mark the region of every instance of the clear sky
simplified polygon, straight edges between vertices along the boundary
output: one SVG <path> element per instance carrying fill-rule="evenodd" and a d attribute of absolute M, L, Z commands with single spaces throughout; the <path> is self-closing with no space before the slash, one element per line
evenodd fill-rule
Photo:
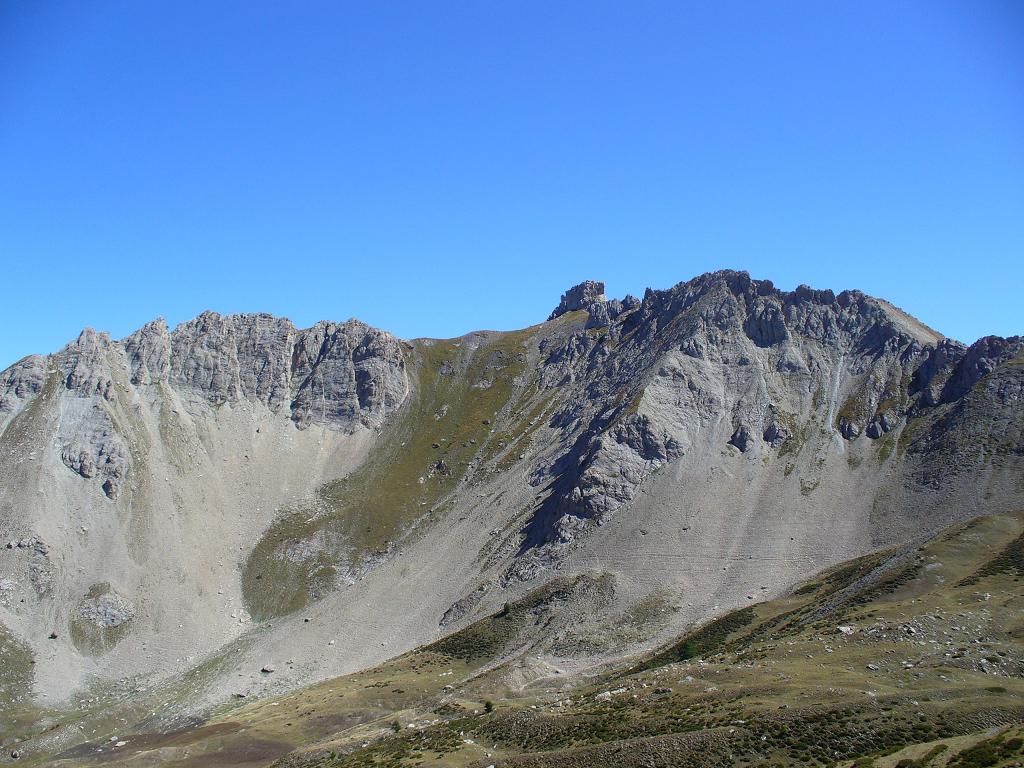
<path fill-rule="evenodd" d="M 0 22 L 0 368 L 29 352 L 53 352 L 88 324 L 120 337 L 160 314 L 173 325 L 209 308 L 222 312 L 269 311 L 303 324 L 355 316 L 405 337 L 456 335 L 473 329 L 522 327 L 545 318 L 565 288 L 586 278 L 604 279 L 610 295 L 641 294 L 717 268 L 745 269 L 782 287 L 858 288 L 887 298 L 939 330 L 963 340 L 1024 332 L 1024 3 L 1013 0 L 824 2 L 542 1 L 264 2 L 260 0 L 1 0 Z"/>

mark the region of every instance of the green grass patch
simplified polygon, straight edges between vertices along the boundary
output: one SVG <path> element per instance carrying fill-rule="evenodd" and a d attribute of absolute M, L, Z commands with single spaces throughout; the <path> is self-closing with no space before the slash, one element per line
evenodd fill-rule
<path fill-rule="evenodd" d="M 752 624 L 757 616 L 754 607 L 746 607 L 731 612 L 689 633 L 654 655 L 639 668 L 650 669 L 712 653 L 722 646 L 730 635 Z"/>
<path fill-rule="evenodd" d="M 385 556 L 418 519 L 426 523 L 437 517 L 444 499 L 467 477 L 472 477 L 495 454 L 499 430 L 519 421 L 520 414 L 509 413 L 512 400 L 523 389 L 515 384 L 524 371 L 530 331 L 476 335 L 455 340 L 419 340 L 407 352 L 407 367 L 415 381 L 409 399 L 386 427 L 365 462 L 348 476 L 323 486 L 313 504 L 286 512 L 267 530 L 249 557 L 243 573 L 243 591 L 248 610 L 259 620 L 293 612 L 371 567 L 377 559 Z"/>
<path fill-rule="evenodd" d="M 570 580 L 559 580 L 534 590 L 519 600 L 506 604 L 502 610 L 440 640 L 428 646 L 424 650 L 468 663 L 473 663 L 497 658 L 514 645 L 517 637 L 527 626 L 534 624 L 543 613 L 554 603 L 566 600 L 574 588 L 589 577 L 579 576 Z"/>
<path fill-rule="evenodd" d="M 1024 535 L 1021 535 L 1004 548 L 1000 553 L 987 562 L 972 575 L 962 580 L 957 586 L 969 586 L 978 583 L 981 579 L 1006 573 L 1014 574 L 1018 577 L 1024 576 Z"/>

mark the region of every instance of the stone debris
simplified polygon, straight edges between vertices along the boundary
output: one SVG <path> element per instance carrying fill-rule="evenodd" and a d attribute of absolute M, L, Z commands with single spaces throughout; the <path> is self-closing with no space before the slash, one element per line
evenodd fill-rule
<path fill-rule="evenodd" d="M 135 606 L 130 600 L 106 588 L 94 596 L 84 598 L 79 604 L 78 610 L 79 616 L 90 623 L 102 628 L 113 628 L 118 627 L 132 620 L 136 614 Z"/>

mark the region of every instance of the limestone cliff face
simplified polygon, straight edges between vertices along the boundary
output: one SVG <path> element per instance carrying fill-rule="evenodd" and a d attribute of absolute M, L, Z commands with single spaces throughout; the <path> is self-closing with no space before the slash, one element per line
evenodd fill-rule
<path fill-rule="evenodd" d="M 360 426 L 375 429 L 405 399 L 409 388 L 402 351 L 396 338 L 353 319 L 341 324 L 322 322 L 310 329 L 298 330 L 286 319 L 263 314 L 224 316 L 208 311 L 170 332 L 162 319 L 151 322 L 120 343 L 89 328 L 61 351 L 48 357 L 30 356 L 1 374 L 0 425 L 4 426 L 40 393 L 48 376 L 52 376 L 58 396 L 95 400 L 91 408 L 72 408 L 80 417 L 62 419 L 60 428 L 61 458 L 66 467 L 86 480 L 96 479 L 109 499 L 117 498 L 130 467 L 130 456 L 111 418 L 118 380 L 123 391 L 133 388 L 145 399 L 146 388 L 168 388 L 184 401 L 213 407 L 246 401 L 263 405 L 276 413 L 283 411 L 300 429 L 315 425 L 350 431 Z"/>
<path fill-rule="evenodd" d="M 53 356 L 29 356 L 0 374 L 0 413 L 7 420 L 42 390 L 48 368 L 60 373 L 63 388 L 76 396 L 112 399 L 113 369 L 123 369 L 134 387 L 166 385 L 185 395 L 194 395 L 213 406 L 245 400 L 260 402 L 276 412 L 285 407 L 297 425 L 323 424 L 346 429 L 358 424 L 377 427 L 388 412 L 401 404 L 409 390 L 401 348 L 394 336 L 353 319 L 341 324 L 322 322 L 310 329 L 298 330 L 286 319 L 263 314 L 224 316 L 208 311 L 170 332 L 162 319 L 151 322 L 121 342 L 87 328 L 78 339 Z"/>
<path fill-rule="evenodd" d="M 322 321 L 310 329 L 298 330 L 286 319 L 264 314 L 226 316 L 206 312 L 169 333 L 162 319 L 149 324 L 123 342 L 130 367 L 132 383 L 140 385 L 166 383 L 183 392 L 194 393 L 214 406 L 246 399 L 262 403 L 276 412 L 286 408 L 297 425 L 324 424 L 346 429 L 356 424 L 378 427 L 386 414 L 402 403 L 409 389 L 401 349 L 395 337 L 353 319 L 341 324 Z"/>

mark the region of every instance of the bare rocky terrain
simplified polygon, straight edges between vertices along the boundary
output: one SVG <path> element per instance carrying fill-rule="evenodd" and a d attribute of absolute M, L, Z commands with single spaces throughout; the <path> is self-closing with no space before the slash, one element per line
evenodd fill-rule
<path fill-rule="evenodd" d="M 553 676 L 573 677 L 661 646 L 697 624 L 778 597 L 827 567 L 882 549 L 913 545 L 960 520 L 1024 509 L 1024 338 L 985 337 L 968 346 L 944 337 L 882 300 L 855 291 L 779 290 L 742 272 L 718 272 L 636 297 L 608 301 L 599 282 L 569 289 L 547 321 L 518 332 L 474 332 L 458 339 L 405 341 L 354 320 L 302 329 L 271 315 L 202 315 L 171 330 L 159 319 L 120 341 L 88 329 L 55 355 L 27 357 L 0 374 L 0 684 L 4 749 L 43 754 L 112 732 L 104 713 L 166 729 L 243 695 L 247 701 L 364 670 L 465 628 L 552 583 L 569 584 L 542 630 L 531 634 L 520 663 L 501 667 L 502 684 L 519 691 Z"/>

